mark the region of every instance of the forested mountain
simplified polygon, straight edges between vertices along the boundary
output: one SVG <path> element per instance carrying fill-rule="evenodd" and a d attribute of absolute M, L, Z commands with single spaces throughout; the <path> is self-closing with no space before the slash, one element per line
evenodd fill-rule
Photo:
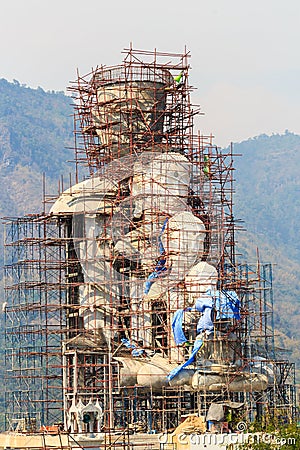
<path fill-rule="evenodd" d="M 73 137 L 72 132 L 73 124 L 71 99 L 62 93 L 49 93 L 40 88 L 34 90 L 20 85 L 17 81 L 10 83 L 0 78 L 0 177 L 1 181 L 0 198 L 0 216 L 21 216 L 42 211 L 43 185 L 43 173 L 45 173 L 48 193 L 57 193 L 58 184 L 57 180 L 63 173 L 67 174 L 72 170 L 67 160 L 73 159 L 73 151 L 65 148 L 73 146 Z M 4 302 L 3 297 L 3 225 L 0 225 L 0 265 L 1 269 L 0 284 L 0 325 L 1 329 L 0 338 L 0 378 L 3 382 L 4 354 L 3 348 L 4 344 L 4 317 L 1 306 Z M 0 386 L 0 430 L 3 425 L 2 414 L 4 403 L 4 382 Z"/>
<path fill-rule="evenodd" d="M 299 290 L 300 268 L 299 217 L 300 201 L 299 197 L 300 185 L 300 136 L 287 132 L 283 135 L 261 136 L 234 145 L 235 153 L 244 155 L 235 158 L 236 177 L 235 216 L 244 220 L 244 225 L 248 232 L 238 233 L 238 244 L 242 259 L 254 260 L 256 256 L 256 247 L 260 247 L 260 260 L 274 263 L 275 312 L 275 322 L 279 335 L 279 345 L 286 345 L 292 349 L 291 358 L 300 365 L 300 332 L 299 325 L 300 309 Z M 57 182 L 61 174 L 68 175 L 72 170 L 72 166 L 66 162 L 73 159 L 73 151 L 67 148 L 73 147 L 73 137 L 72 100 L 62 93 L 46 92 L 41 88 L 31 89 L 16 82 L 10 83 L 2 79 L 0 83 L 0 173 L 1 179 L 0 202 L 0 216 L 20 215 L 42 211 L 42 173 L 46 173 L 48 193 L 57 192 Z M 3 242 L 3 230 L 1 229 L 0 241 Z"/>
<path fill-rule="evenodd" d="M 236 209 L 240 217 L 244 219 L 248 229 L 272 242 L 273 246 L 282 250 L 286 257 L 290 257 L 300 259 L 300 179 L 299 175 L 300 169 L 300 136 L 286 131 L 284 135 L 260 136 L 235 145 L 235 151 L 243 156 L 236 158 L 236 187 L 237 191 L 236 200 Z"/>
<path fill-rule="evenodd" d="M 247 233 L 238 233 L 239 247 L 247 260 L 255 258 L 256 247 L 260 248 L 260 260 L 273 263 L 274 283 L 274 315 L 279 345 L 284 345 L 291 350 L 291 359 L 297 362 L 297 374 L 300 379 L 300 329 L 299 325 L 300 315 L 300 300 L 299 296 L 300 284 L 300 179 L 300 136 L 286 131 L 284 135 L 259 136 L 235 145 L 235 153 L 243 155 L 236 158 L 236 191 L 235 206 L 236 216 L 243 219 Z"/>
<path fill-rule="evenodd" d="M 73 151 L 65 148 L 73 146 L 72 129 L 73 125 L 71 99 L 62 93 L 49 93 L 40 88 L 35 90 L 22 86 L 17 82 L 10 83 L 1 78 L 0 83 L 0 175 L 2 182 L 2 187 L 0 193 L 0 213 L 2 217 L 6 215 L 24 214 L 41 211 L 42 191 L 42 177 L 45 172 L 49 185 L 49 189 L 53 188 L 62 172 L 69 173 L 71 169 L 67 161 L 73 159 Z"/>

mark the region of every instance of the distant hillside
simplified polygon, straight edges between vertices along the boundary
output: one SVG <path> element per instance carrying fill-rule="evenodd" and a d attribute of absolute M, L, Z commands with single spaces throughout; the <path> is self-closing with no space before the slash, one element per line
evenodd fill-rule
<path fill-rule="evenodd" d="M 2 188 L 0 192 L 0 213 L 2 217 L 8 214 L 23 214 L 41 210 L 42 190 L 42 174 L 45 173 L 48 181 L 49 189 L 54 188 L 60 175 L 71 171 L 71 167 L 67 160 L 73 159 L 73 151 L 65 148 L 73 145 L 72 131 L 73 125 L 71 99 L 62 93 L 48 93 L 40 88 L 36 89 L 20 86 L 18 82 L 10 83 L 1 78 L 0 83 L 0 174 L 2 182 Z"/>
<path fill-rule="evenodd" d="M 262 135 L 235 145 L 235 151 L 243 156 L 236 158 L 236 208 L 237 213 L 244 219 L 248 229 L 270 241 L 270 237 L 273 245 L 285 252 L 285 256 L 300 259 L 300 161 L 300 136 L 287 132 L 283 135 L 274 135 L 270 136 Z"/>
<path fill-rule="evenodd" d="M 71 99 L 62 93 L 48 93 L 41 89 L 32 89 L 22 86 L 18 82 L 10 83 L 0 78 L 0 177 L 1 181 L 0 198 L 0 217 L 11 216 L 21 216 L 25 214 L 42 211 L 42 185 L 43 173 L 45 173 L 48 193 L 56 193 L 60 174 L 68 174 L 72 170 L 67 160 L 73 159 L 73 151 L 65 148 L 73 146 L 73 138 L 72 133 L 73 125 Z M 1 329 L 0 340 L 0 379 L 3 380 L 4 355 L 3 350 L 3 315 L 0 311 L 0 325 Z M 3 226 L 0 226 L 0 258 L 1 274 L 3 265 Z M 0 429 L 3 425 L 1 414 L 4 404 L 3 392 L 4 388 L 3 382 L 0 388 Z M 3 302 L 2 274 L 0 280 L 0 291 L 2 299 L 0 306 Z"/>
<path fill-rule="evenodd" d="M 291 359 L 297 363 L 297 373 L 300 380 L 300 300 L 299 296 L 300 286 L 300 149 L 300 136 L 287 132 L 283 135 L 274 135 L 270 136 L 262 135 L 234 145 L 235 154 L 243 154 L 236 158 L 235 167 L 236 188 L 235 207 L 236 217 L 243 219 L 247 233 L 238 233 L 239 248 L 245 259 L 250 260 L 255 258 L 256 247 L 259 248 L 261 260 L 273 263 L 275 325 L 279 335 L 278 342 L 291 350 Z"/>

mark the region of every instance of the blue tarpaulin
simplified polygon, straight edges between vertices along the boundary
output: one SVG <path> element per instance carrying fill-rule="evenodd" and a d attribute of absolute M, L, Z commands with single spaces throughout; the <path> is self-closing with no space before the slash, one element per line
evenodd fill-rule
<path fill-rule="evenodd" d="M 212 312 L 213 301 L 211 296 L 207 296 L 205 297 L 196 299 L 195 308 L 197 311 L 202 313 L 202 315 L 199 320 L 197 326 L 197 333 L 199 333 L 205 331 L 212 331 L 214 328 L 214 326 L 211 318 Z"/>
<path fill-rule="evenodd" d="M 212 300 L 211 296 L 197 299 L 194 308 L 186 308 L 185 310 L 181 309 L 176 311 L 173 317 L 172 323 L 172 327 L 174 338 L 176 345 L 180 345 L 186 342 L 187 339 L 183 331 L 183 325 L 184 311 L 188 311 L 195 310 L 199 312 L 203 313 L 197 324 L 197 332 L 199 333 L 205 330 L 212 331 L 213 329 L 213 324 L 211 318 Z"/>
<path fill-rule="evenodd" d="M 204 312 L 205 308 L 212 308 L 213 304 L 211 294 L 210 296 L 210 291 L 207 292 L 209 292 L 209 296 L 206 296 L 202 298 L 198 298 L 195 303 L 195 309 L 199 312 Z"/>
<path fill-rule="evenodd" d="M 145 286 L 144 293 L 147 294 L 148 294 L 152 285 L 155 280 L 156 279 L 162 276 L 163 272 L 164 272 L 168 269 L 165 266 L 166 260 L 164 259 L 160 259 L 162 260 L 159 260 L 154 270 L 149 276 L 146 282 L 145 281 Z"/>
<path fill-rule="evenodd" d="M 214 294 L 215 304 L 216 316 L 216 320 L 224 319 L 233 318 L 240 321 L 240 302 L 238 297 L 235 291 L 227 291 L 223 290 L 221 291 L 216 291 Z"/>
<path fill-rule="evenodd" d="M 205 331 L 213 331 L 214 327 L 211 316 L 213 307 L 216 311 L 216 321 L 225 318 L 233 318 L 240 321 L 240 302 L 235 291 L 216 291 L 208 290 L 205 297 L 199 298 L 197 299 L 193 308 L 181 309 L 175 312 L 172 323 L 172 327 L 175 341 L 177 345 L 184 344 L 187 340 L 184 334 L 182 325 L 183 323 L 184 311 L 190 310 L 195 310 L 202 313 L 202 315 L 197 324 L 197 333 Z M 168 380 L 170 381 L 182 370 L 189 365 L 193 363 L 196 355 L 203 345 L 203 341 L 200 339 L 196 339 L 192 352 L 188 360 L 180 366 L 172 370 L 168 376 Z"/>
<path fill-rule="evenodd" d="M 174 338 L 176 345 L 179 345 L 184 343 L 188 340 L 187 339 L 184 334 L 182 324 L 183 323 L 184 311 L 183 309 L 178 309 L 174 314 L 172 322 L 172 327 Z"/>
<path fill-rule="evenodd" d="M 145 284 L 144 293 L 148 294 L 152 285 L 155 280 L 156 279 L 162 276 L 163 274 L 167 269 L 165 266 L 166 262 L 166 259 L 162 256 L 165 254 L 165 250 L 162 242 L 161 237 L 166 227 L 168 221 L 168 217 L 164 223 L 160 232 L 158 239 L 158 243 L 160 254 L 162 255 L 157 264 L 153 272 L 149 275 L 147 280 Z"/>
<path fill-rule="evenodd" d="M 124 339 L 121 339 L 122 344 L 125 345 L 126 348 L 131 349 L 132 349 L 132 353 L 131 351 L 132 356 L 136 357 L 141 356 L 145 353 L 145 350 L 140 348 L 136 347 L 136 345 L 132 343 L 127 339 L 123 338 Z"/>
<path fill-rule="evenodd" d="M 181 365 L 171 371 L 167 378 L 168 380 L 169 381 L 170 381 L 176 376 L 185 368 L 194 362 L 195 358 L 196 355 L 203 345 L 203 341 L 200 339 L 196 339 L 190 356 L 188 360 Z"/>
<path fill-rule="evenodd" d="M 212 313 L 212 308 L 205 308 L 205 309 L 197 324 L 197 333 L 200 333 L 204 331 L 209 331 L 209 332 L 213 331 L 214 327 L 211 317 Z"/>
<path fill-rule="evenodd" d="M 181 345 L 187 341 L 183 331 L 183 325 L 184 311 L 188 311 L 195 310 L 202 313 L 197 325 L 197 332 L 198 334 L 204 331 L 213 331 L 214 327 L 212 319 L 212 308 L 214 308 L 216 312 L 216 320 L 227 318 L 233 318 L 240 321 L 240 315 L 239 311 L 240 307 L 240 302 L 235 291 L 214 291 L 208 290 L 205 296 L 197 299 L 193 308 L 186 308 L 185 310 L 181 309 L 176 311 L 173 317 L 172 323 L 172 327 L 174 338 L 176 345 Z"/>

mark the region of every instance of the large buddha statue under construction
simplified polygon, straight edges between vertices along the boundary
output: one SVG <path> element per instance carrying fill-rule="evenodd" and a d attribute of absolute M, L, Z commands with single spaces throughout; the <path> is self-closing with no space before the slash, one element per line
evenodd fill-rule
<path fill-rule="evenodd" d="M 231 271 L 234 240 L 232 236 L 233 221 L 225 183 L 231 183 L 231 170 L 208 138 L 193 135 L 193 112 L 189 99 L 187 54 L 177 65 L 142 62 L 129 53 L 123 65 L 111 68 L 102 67 L 81 80 L 74 90 L 77 95 L 77 114 L 82 141 L 90 171 L 90 177 L 63 192 L 51 209 L 51 214 L 65 217 L 69 235 L 67 255 L 78 262 L 78 272 L 75 279 L 69 272 L 68 304 L 73 312 L 71 338 L 64 343 L 66 359 L 77 353 L 77 376 L 66 374 L 70 411 L 76 412 L 78 398 L 87 402 L 90 391 L 97 398 L 96 374 L 80 361 L 84 353 L 94 354 L 90 364 L 103 358 L 115 367 L 119 385 L 144 392 L 159 392 L 167 386 L 182 386 L 191 391 L 261 391 L 267 387 L 267 377 L 260 373 L 251 373 L 243 367 L 243 354 L 238 331 L 243 312 L 236 281 Z M 94 412 L 99 415 L 99 403 Z"/>

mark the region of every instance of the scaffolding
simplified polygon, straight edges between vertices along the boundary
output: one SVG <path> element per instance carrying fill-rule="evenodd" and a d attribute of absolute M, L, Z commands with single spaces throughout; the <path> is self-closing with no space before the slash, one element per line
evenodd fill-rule
<path fill-rule="evenodd" d="M 57 424 L 74 435 L 85 433 L 105 433 L 105 446 L 115 433 L 121 433 L 125 449 L 128 443 L 126 434 L 155 433 L 176 428 L 185 416 L 195 414 L 204 419 L 212 403 L 235 402 L 242 405 L 240 418 L 249 421 L 280 412 L 282 419 L 291 421 L 295 414 L 294 366 L 287 361 L 277 360 L 275 355 L 271 264 L 256 263 L 255 267 L 237 262 L 235 243 L 236 223 L 233 210 L 235 156 L 232 146 L 222 151 L 214 145 L 212 137 L 194 133 L 193 118 L 201 110 L 190 103 L 192 89 L 188 82 L 190 53 L 174 54 L 126 49 L 123 64 L 112 67 L 101 66 L 72 84 L 70 89 L 75 99 L 75 140 L 76 182 L 55 199 L 45 196 L 45 204 L 50 206 L 44 214 L 6 220 L 5 250 L 6 302 L 6 411 L 7 428 L 25 419 L 27 430 Z M 79 167 L 89 169 L 88 177 L 79 183 Z"/>

